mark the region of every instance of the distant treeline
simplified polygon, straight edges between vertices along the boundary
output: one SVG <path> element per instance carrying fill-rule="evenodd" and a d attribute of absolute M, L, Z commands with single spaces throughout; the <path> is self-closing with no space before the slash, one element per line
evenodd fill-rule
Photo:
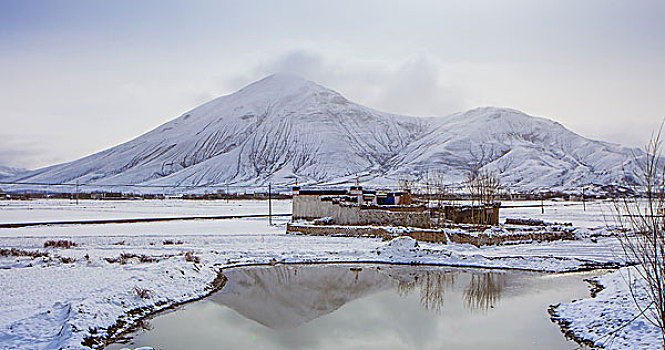
<path fill-rule="evenodd" d="M 0 200 L 58 199 L 81 200 L 160 200 L 171 199 L 194 200 L 266 200 L 270 198 L 275 199 L 289 199 L 293 197 L 290 191 L 273 192 L 235 193 L 185 194 L 146 194 L 111 192 L 90 192 L 68 193 L 4 193 L 0 191 Z M 549 200 L 553 199 L 577 201 L 596 199 L 603 199 L 615 197 L 606 193 L 602 194 L 598 193 L 587 194 L 583 195 L 557 192 L 542 192 L 544 193 L 499 194 L 495 196 L 495 201 L 528 200 Z M 474 200 L 473 196 L 469 194 L 460 194 L 448 193 L 444 195 L 432 193 L 432 194 L 415 193 L 411 196 L 422 201 L 449 201 Z"/>

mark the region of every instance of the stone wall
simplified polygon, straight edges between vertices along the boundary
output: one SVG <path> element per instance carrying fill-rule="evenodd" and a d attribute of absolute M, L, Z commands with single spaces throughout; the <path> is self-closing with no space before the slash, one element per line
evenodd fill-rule
<path fill-rule="evenodd" d="M 442 230 L 415 229 L 411 228 L 402 232 L 398 232 L 392 227 L 366 226 L 323 226 L 295 224 L 289 223 L 287 226 L 287 233 L 293 233 L 309 235 L 326 236 L 339 236 L 362 237 L 377 237 L 388 240 L 401 236 L 408 236 L 420 241 L 435 243 L 439 243 L 448 244 L 448 239 L 446 233 Z"/>
<path fill-rule="evenodd" d="M 401 236 L 409 236 L 419 241 L 446 244 L 450 243 L 467 244 L 478 246 L 499 245 L 508 242 L 523 242 L 527 241 L 538 242 L 543 242 L 563 240 L 575 240 L 574 234 L 568 230 L 549 229 L 499 235 L 495 235 L 484 233 L 471 234 L 457 230 L 453 231 L 442 229 L 423 229 L 405 228 L 401 229 L 393 227 L 369 226 L 323 226 L 288 223 L 287 228 L 287 233 L 293 233 L 311 235 L 343 236 L 358 237 L 377 237 L 388 240 Z"/>

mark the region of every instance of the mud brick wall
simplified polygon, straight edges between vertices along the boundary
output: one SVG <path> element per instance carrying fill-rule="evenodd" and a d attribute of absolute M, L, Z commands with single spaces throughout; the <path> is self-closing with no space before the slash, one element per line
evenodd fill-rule
<path fill-rule="evenodd" d="M 445 244 L 449 241 L 444 231 L 430 230 L 419 230 L 409 229 L 408 232 L 395 232 L 393 228 L 388 229 L 383 227 L 371 227 L 373 226 L 357 227 L 352 226 L 346 227 L 322 226 L 290 224 L 287 224 L 287 232 L 311 235 L 341 236 L 360 237 L 377 237 L 388 240 L 401 236 L 408 236 L 420 241 Z"/>
<path fill-rule="evenodd" d="M 444 216 L 446 219 L 456 223 L 471 224 L 494 225 L 499 225 L 499 207 L 485 207 L 461 206 L 447 206 L 443 208 Z"/>
<path fill-rule="evenodd" d="M 498 235 L 489 235 L 485 233 L 474 235 L 458 233 L 448 235 L 449 242 L 461 244 L 471 244 L 477 246 L 498 245 L 507 242 L 530 241 L 546 241 L 569 240 L 575 239 L 573 233 L 568 231 L 549 231 L 541 232 L 527 232 L 518 234 Z"/>
<path fill-rule="evenodd" d="M 410 228 L 403 231 L 392 228 L 368 226 L 347 226 L 349 227 L 292 224 L 290 222 L 287 226 L 287 232 L 311 235 L 346 236 L 355 237 L 377 237 L 388 240 L 401 236 L 408 236 L 420 241 L 427 242 L 449 244 L 447 243 L 468 244 L 479 246 L 498 245 L 506 242 L 529 241 L 546 241 L 569 240 L 575 239 L 574 234 L 570 231 L 539 231 L 533 232 L 515 233 L 504 235 L 492 235 L 484 233 L 474 235 L 461 232 L 449 233 L 443 230 L 429 229 L 416 229 Z"/>

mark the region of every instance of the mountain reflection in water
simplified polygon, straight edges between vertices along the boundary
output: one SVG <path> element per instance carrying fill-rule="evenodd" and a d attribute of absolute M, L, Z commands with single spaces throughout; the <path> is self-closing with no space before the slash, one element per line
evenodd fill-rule
<path fill-rule="evenodd" d="M 598 273 L 570 274 L 548 274 L 511 271 L 413 266 L 379 265 L 340 265 L 281 265 L 270 267 L 250 267 L 226 269 L 227 282 L 222 290 L 201 301 L 187 305 L 182 309 L 160 315 L 151 321 L 155 329 L 142 331 L 128 344 L 112 344 L 107 350 L 117 350 L 126 347 L 150 346 L 156 349 L 313 349 L 317 350 L 360 349 L 376 350 L 393 349 L 442 349 L 555 350 L 576 348 L 576 344 L 567 341 L 557 326 L 550 321 L 546 310 L 549 305 L 589 296 L 587 284 L 582 280 Z"/>
<path fill-rule="evenodd" d="M 229 307 L 244 316 L 272 329 L 284 329 L 293 328 L 332 312 L 352 301 L 385 290 L 396 290 L 400 296 L 407 297 L 413 293 L 419 293 L 420 303 L 427 311 L 441 312 L 448 291 L 464 285 L 465 307 L 475 310 L 488 310 L 499 302 L 504 288 L 508 285 L 510 277 L 504 272 L 462 269 L 448 269 L 406 266 L 378 266 L 352 267 L 346 266 L 280 265 L 272 267 L 235 268 L 224 271 L 229 280 L 223 290 L 211 297 L 214 302 Z"/>

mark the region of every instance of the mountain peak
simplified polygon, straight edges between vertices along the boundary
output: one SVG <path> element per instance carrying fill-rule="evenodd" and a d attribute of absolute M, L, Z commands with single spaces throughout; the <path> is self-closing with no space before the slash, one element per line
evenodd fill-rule
<path fill-rule="evenodd" d="M 258 81 L 278 81 L 284 83 L 290 84 L 297 83 L 312 83 L 312 82 L 296 74 L 290 73 L 281 72 L 277 72 L 269 75 Z"/>
<path fill-rule="evenodd" d="M 320 90 L 330 90 L 313 82 L 296 75 L 288 73 L 276 73 L 254 82 L 237 91 L 240 93 L 266 93 L 270 92 L 283 94 L 307 89 Z"/>
<path fill-rule="evenodd" d="M 242 105 L 251 104 L 252 101 L 260 103 L 268 103 L 274 107 L 277 104 L 292 106 L 289 108 L 302 108 L 307 105 L 346 104 L 350 102 L 340 94 L 333 90 L 306 79 L 299 76 L 287 73 L 275 73 L 252 83 L 239 90 L 238 92 L 222 97 L 222 100 L 232 100 L 234 103 Z"/>

